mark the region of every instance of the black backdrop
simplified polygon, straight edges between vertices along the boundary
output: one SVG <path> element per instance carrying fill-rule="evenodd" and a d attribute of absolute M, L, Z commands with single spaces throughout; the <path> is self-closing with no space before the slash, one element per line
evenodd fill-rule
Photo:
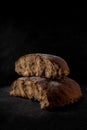
<path fill-rule="evenodd" d="M 72 8 L 72 14 L 68 15 L 68 19 L 59 20 L 52 18 L 48 20 L 48 18 L 44 16 L 43 15 L 41 19 L 36 20 L 32 20 L 31 21 L 30 16 L 23 16 L 23 15 L 19 17 L 15 16 L 0 16 L 0 88 L 0 130 L 9 129 L 13 130 L 12 129 L 16 130 L 18 129 L 25 130 L 31 129 L 29 130 L 36 129 L 56 129 L 63 130 L 67 129 L 71 130 L 78 130 L 76 129 L 83 130 L 87 129 L 87 85 L 86 81 L 87 65 L 87 26 L 85 20 L 86 17 L 84 8 L 79 9 L 81 8 L 76 9 Z M 70 68 L 71 72 L 70 77 L 74 79 L 79 83 L 83 93 L 83 97 L 81 101 L 77 103 L 70 106 L 59 109 L 55 111 L 51 111 L 41 110 L 38 104 L 38 103 L 28 100 L 20 98 L 12 97 L 9 96 L 9 87 L 8 87 L 12 82 L 14 80 L 18 77 L 14 70 L 14 64 L 17 59 L 21 56 L 28 53 L 36 53 L 34 52 L 47 53 L 58 55 L 64 58 L 67 62 Z M 64 9 L 63 12 L 65 16 L 66 18 L 66 13 Z M 59 17 L 59 13 L 58 12 L 58 16 L 55 18 Z M 60 15 L 61 15 L 63 19 L 62 12 Z"/>
<path fill-rule="evenodd" d="M 0 17 L 0 85 L 2 86 L 11 84 L 11 83 L 14 79 L 18 77 L 18 76 L 14 71 L 14 64 L 17 59 L 21 56 L 28 53 L 33 53 L 37 52 L 44 53 L 48 53 L 61 56 L 62 57 L 66 60 L 70 68 L 71 72 L 70 77 L 74 79 L 81 84 L 85 84 L 86 82 L 86 77 L 87 67 L 86 69 L 87 63 L 87 30 L 84 24 L 85 24 L 83 20 L 83 22 L 79 19 L 80 20 L 75 20 L 73 19 L 77 16 L 75 15 L 81 15 L 82 18 L 82 14 L 78 14 L 78 11 L 73 11 L 72 16 L 72 20 L 55 20 L 53 19 L 49 20 L 45 17 L 41 19 L 37 20 L 30 20 L 29 18 L 25 17 L 18 17 L 14 16 Z"/>

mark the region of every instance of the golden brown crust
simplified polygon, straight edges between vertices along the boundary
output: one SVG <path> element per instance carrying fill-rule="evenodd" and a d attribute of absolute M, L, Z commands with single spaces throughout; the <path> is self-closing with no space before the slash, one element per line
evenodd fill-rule
<path fill-rule="evenodd" d="M 27 98 L 31 99 L 34 98 L 34 99 L 39 101 L 41 106 L 41 108 L 53 108 L 61 106 L 64 106 L 68 104 L 73 103 L 79 100 L 82 95 L 82 93 L 79 85 L 73 80 L 67 77 L 65 77 L 62 79 L 61 79 L 58 81 L 49 80 L 45 78 L 35 77 L 22 77 L 24 78 L 20 78 L 15 81 L 14 82 L 11 87 L 10 91 L 10 95 L 13 96 L 18 96 Z"/>
<path fill-rule="evenodd" d="M 68 76 L 66 75 L 68 75 L 70 71 L 68 66 L 65 60 L 60 57 L 48 54 L 43 54 L 38 53 L 34 54 L 28 54 L 19 58 L 16 62 L 15 65 L 15 70 L 19 75 L 26 76 L 36 76 L 50 78 L 57 79 L 62 77 L 62 75 Z"/>

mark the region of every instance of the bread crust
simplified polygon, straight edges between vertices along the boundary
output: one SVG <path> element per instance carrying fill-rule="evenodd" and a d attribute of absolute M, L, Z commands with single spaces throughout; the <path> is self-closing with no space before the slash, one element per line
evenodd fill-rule
<path fill-rule="evenodd" d="M 49 108 L 47 109 L 52 108 L 54 108 L 64 106 L 70 104 L 71 104 L 77 101 L 81 98 L 82 94 L 79 84 L 75 81 L 67 77 L 65 77 L 61 79 L 56 81 L 47 79 L 46 78 L 36 77 L 21 77 L 23 78 L 19 78 L 12 83 L 11 87 L 9 92 L 10 96 L 17 96 L 25 98 L 33 99 L 39 101 L 41 108 L 42 109 Z"/>
<path fill-rule="evenodd" d="M 70 70 L 66 62 L 63 58 L 56 56 L 48 54 L 43 54 L 38 53 L 34 54 L 28 54 L 21 57 L 16 61 L 15 66 L 15 70 L 19 75 L 27 77 L 25 76 L 30 76 L 28 77 L 32 76 L 43 77 L 55 79 L 59 79 L 63 76 L 67 76 L 70 72 Z"/>

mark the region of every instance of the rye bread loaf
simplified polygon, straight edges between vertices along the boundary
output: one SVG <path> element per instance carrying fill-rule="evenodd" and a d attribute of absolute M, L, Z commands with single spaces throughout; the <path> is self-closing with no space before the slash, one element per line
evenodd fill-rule
<path fill-rule="evenodd" d="M 58 79 L 62 77 L 62 76 L 66 76 L 68 75 L 70 71 L 68 66 L 65 60 L 60 57 L 52 55 L 47 54 L 43 54 L 37 53 L 35 54 L 28 54 L 21 57 L 16 61 L 15 66 L 15 70 L 19 75 L 24 76 L 30 76 L 28 77 L 33 76 L 44 77 L 54 79 Z"/>
<path fill-rule="evenodd" d="M 12 83 L 9 94 L 11 95 L 9 96 L 17 96 L 25 98 L 37 100 L 40 103 L 41 109 L 50 108 L 60 107 L 63 106 L 74 103 L 75 102 L 79 100 L 82 95 L 82 93 L 79 85 L 73 80 L 67 77 L 65 77 L 62 79 L 55 81 L 44 78 L 38 77 L 21 77 L 23 78 L 19 78 Z"/>

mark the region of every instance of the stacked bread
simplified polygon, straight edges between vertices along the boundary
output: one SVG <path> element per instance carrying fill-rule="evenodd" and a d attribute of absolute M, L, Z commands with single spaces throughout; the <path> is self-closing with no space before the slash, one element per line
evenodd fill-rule
<path fill-rule="evenodd" d="M 14 81 L 11 86 L 10 92 L 9 92 L 11 96 L 17 96 L 36 100 L 40 103 L 41 109 L 48 108 L 52 108 L 59 107 L 74 103 L 75 102 L 79 100 L 82 95 L 82 93 L 79 84 L 75 81 L 67 77 L 70 72 L 68 65 L 65 60 L 60 57 L 52 55 L 36 53 L 37 54 L 28 54 L 21 57 L 16 61 L 15 66 L 15 70 L 19 75 L 23 76 Z"/>

